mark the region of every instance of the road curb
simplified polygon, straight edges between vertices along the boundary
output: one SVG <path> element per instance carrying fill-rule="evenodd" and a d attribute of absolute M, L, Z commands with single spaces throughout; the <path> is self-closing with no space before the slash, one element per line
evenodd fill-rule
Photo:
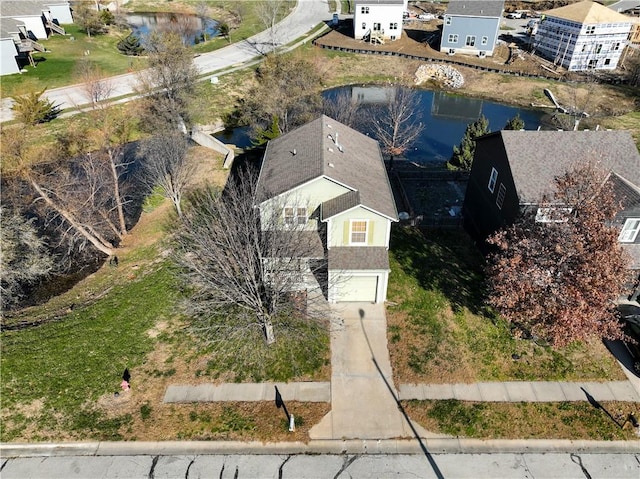
<path fill-rule="evenodd" d="M 229 441 L 177 441 L 155 442 L 95 442 L 16 444 L 6 443 L 0 444 L 0 457 L 6 458 L 27 457 L 75 456 L 204 455 L 230 455 L 249 454 L 253 455 L 342 454 L 358 455 L 375 454 L 436 454 L 533 453 L 578 453 L 637 454 L 640 449 L 640 441 L 600 441 L 543 439 L 539 440 L 489 440 L 458 438 L 430 438 L 419 441 L 407 439 L 375 439 L 313 440 L 307 443 L 301 442 L 280 442 L 276 443 Z"/>

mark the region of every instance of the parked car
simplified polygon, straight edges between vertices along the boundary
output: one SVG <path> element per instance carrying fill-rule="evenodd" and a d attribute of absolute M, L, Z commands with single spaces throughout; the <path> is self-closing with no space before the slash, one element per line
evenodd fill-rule
<path fill-rule="evenodd" d="M 506 15 L 506 18 L 511 19 L 519 19 L 523 18 L 523 13 L 519 12 L 511 12 Z"/>
<path fill-rule="evenodd" d="M 640 375 L 640 315 L 633 315 L 623 316 L 623 327 L 625 334 L 631 339 L 623 342 L 633 359 L 633 369 L 636 374 Z"/>

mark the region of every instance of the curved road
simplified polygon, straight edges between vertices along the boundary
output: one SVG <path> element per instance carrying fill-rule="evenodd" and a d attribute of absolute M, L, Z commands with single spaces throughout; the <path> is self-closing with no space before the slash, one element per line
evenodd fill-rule
<path fill-rule="evenodd" d="M 250 38 L 215 51 L 199 55 L 194 60 L 196 66 L 201 74 L 214 73 L 235 68 L 250 62 L 256 58 L 273 50 L 271 31 L 264 31 Z M 276 47 L 288 44 L 305 35 L 318 24 L 331 18 L 332 14 L 329 9 L 328 0 L 298 0 L 296 7 L 291 14 L 274 27 L 273 39 Z M 81 85 L 72 85 L 46 91 L 45 96 L 63 109 L 72 108 L 89 103 Z M 108 78 L 112 92 L 108 98 L 115 98 L 133 94 L 136 83 L 136 73 L 131 73 Z M 3 101 L 0 116 L 0 121 L 10 120 L 13 116 L 7 101 Z"/>

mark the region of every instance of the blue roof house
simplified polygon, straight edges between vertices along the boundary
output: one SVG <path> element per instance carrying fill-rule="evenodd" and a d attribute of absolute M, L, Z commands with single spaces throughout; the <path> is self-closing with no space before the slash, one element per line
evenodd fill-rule
<path fill-rule="evenodd" d="M 497 39 L 504 6 L 504 0 L 450 0 L 444 19 L 441 41 L 440 51 L 449 54 L 468 54 L 482 56 L 492 56 Z"/>

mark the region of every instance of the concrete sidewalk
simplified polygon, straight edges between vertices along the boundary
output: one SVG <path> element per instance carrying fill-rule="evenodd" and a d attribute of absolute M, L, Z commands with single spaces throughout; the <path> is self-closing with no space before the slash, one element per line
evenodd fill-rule
<path fill-rule="evenodd" d="M 331 398 L 331 386 L 329 382 L 299 382 L 297 383 L 229 383 L 216 385 L 212 384 L 188 385 L 172 385 L 168 387 L 163 400 L 164 403 L 218 402 L 227 401 L 275 401 L 275 386 L 279 391 L 284 401 L 317 402 L 329 402 Z"/>
<path fill-rule="evenodd" d="M 551 402 L 574 401 L 589 401 L 588 393 L 594 400 L 602 401 L 640 402 L 640 396 L 629 381 L 575 383 L 571 382 L 517 382 L 492 382 L 465 384 L 401 384 L 399 388 L 399 397 L 403 400 L 417 399 L 422 400 L 432 399 L 436 400 L 447 399 L 457 399 L 463 401 L 503 402 Z"/>

